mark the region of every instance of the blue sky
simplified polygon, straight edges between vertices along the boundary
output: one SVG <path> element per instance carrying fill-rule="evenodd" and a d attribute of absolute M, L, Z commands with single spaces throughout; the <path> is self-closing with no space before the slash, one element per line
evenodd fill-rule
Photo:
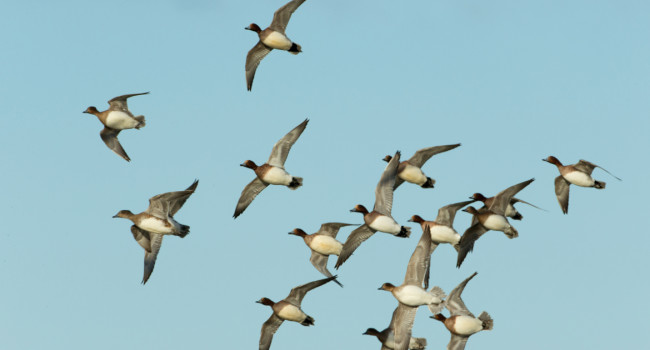
<path fill-rule="evenodd" d="M 261 326 L 272 310 L 253 302 L 264 296 L 280 301 L 293 287 L 322 277 L 309 263 L 309 250 L 300 239 L 286 233 L 297 226 L 313 233 L 324 221 L 362 223 L 361 215 L 348 212 L 356 203 L 373 206 L 374 188 L 385 165 L 381 158 L 400 149 L 406 158 L 422 147 L 455 143 L 463 146 L 430 159 L 423 170 L 438 182 L 432 191 L 405 184 L 396 191 L 392 215 L 402 224 L 414 213 L 433 220 L 440 206 L 467 199 L 474 191 L 490 195 L 533 176 L 537 179 L 517 196 L 549 211 L 519 205 L 525 220 L 513 223 L 521 237 L 511 241 L 496 231 L 485 234 L 459 270 L 451 246 L 440 246 L 432 256 L 432 282 L 448 292 L 474 271 L 479 271 L 462 296 L 475 315 L 486 309 L 495 320 L 495 330 L 474 335 L 467 348 L 506 349 L 591 348 L 647 348 L 648 282 L 646 276 L 648 236 L 645 232 L 649 140 L 650 80 L 650 5 L 642 1 L 412 1 L 407 5 L 385 1 L 308 0 L 295 13 L 287 29 L 288 36 L 303 47 L 303 54 L 272 51 L 259 66 L 252 92 L 245 91 L 244 56 L 258 38 L 243 28 L 253 21 L 265 28 L 284 1 L 4 1 L 0 5 L 2 127 L 0 131 L 3 228 L 0 232 L 0 339 L 5 349 L 173 349 L 256 348 Z M 273 349 L 380 348 L 375 338 L 360 335 L 369 327 L 384 329 L 397 303 L 390 294 L 376 289 L 384 282 L 400 283 L 421 231 L 415 225 L 410 240 L 377 233 L 338 272 L 345 289 L 331 283 L 309 293 L 302 309 L 317 320 L 314 328 L 285 321 L 273 340 Z M 153 274 L 146 286 L 141 285 L 144 252 L 131 237 L 129 222 L 111 218 L 119 209 L 144 210 L 151 195 L 187 188 L 196 177 L 201 183 L 175 218 L 193 229 L 187 238 L 166 237 Z M 238 164 L 248 159 L 264 163 L 275 141 L 307 117 L 311 121 L 289 156 L 285 168 L 305 181 L 297 192 L 274 186 L 264 191 L 236 221 L 231 218 L 241 190 L 255 175 Z M 129 99 L 130 110 L 148 117 L 145 129 L 122 131 L 119 139 L 133 161 L 129 164 L 109 150 L 98 136 L 102 124 L 82 111 L 92 105 L 103 111 L 113 96 L 146 91 L 152 94 Z M 569 164 L 585 159 L 602 166 L 623 179 L 622 183 L 597 169 L 594 178 L 607 182 L 606 190 L 571 188 L 569 215 L 562 215 L 553 191 L 554 167 L 540 160 L 550 154 Z M 416 318 L 413 335 L 428 338 L 429 349 L 445 348 L 450 334 L 422 308 Z M 454 226 L 461 233 L 470 225 L 470 215 L 459 212 Z M 343 242 L 351 229 L 343 229 L 338 237 Z"/>

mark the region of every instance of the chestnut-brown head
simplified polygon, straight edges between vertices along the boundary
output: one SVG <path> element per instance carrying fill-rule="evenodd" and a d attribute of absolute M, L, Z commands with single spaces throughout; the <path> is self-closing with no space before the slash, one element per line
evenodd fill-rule
<path fill-rule="evenodd" d="M 288 234 L 293 235 L 299 236 L 301 237 L 305 237 L 307 234 L 303 230 L 299 228 L 295 228 L 295 229 L 289 232 Z"/>
<path fill-rule="evenodd" d="M 562 164 L 557 158 L 553 156 L 550 156 L 545 159 L 541 159 L 544 161 L 548 162 L 557 166 L 562 166 Z"/>
<path fill-rule="evenodd" d="M 377 289 L 380 290 L 391 291 L 396 288 L 393 284 L 389 283 L 385 283 L 380 287 Z"/>
<path fill-rule="evenodd" d="M 410 222 L 414 222 L 419 223 L 421 224 L 425 220 L 418 215 L 414 215 L 407 221 Z"/>
<path fill-rule="evenodd" d="M 368 211 L 363 205 L 359 204 L 357 204 L 354 208 L 349 211 L 352 212 L 358 212 L 364 214 L 364 215 L 368 213 Z"/>
<path fill-rule="evenodd" d="M 250 30 L 256 32 L 256 33 L 260 33 L 261 32 L 261 28 L 256 24 L 255 23 L 251 23 L 248 27 L 245 27 L 246 30 Z"/>
<path fill-rule="evenodd" d="M 376 336 L 380 334 L 380 332 L 376 329 L 372 328 L 368 328 L 362 335 L 369 335 Z"/>
<path fill-rule="evenodd" d="M 477 209 L 472 206 L 470 206 L 462 210 L 463 211 L 469 213 L 473 215 L 477 215 L 478 213 Z"/>
<path fill-rule="evenodd" d="M 246 160 L 244 163 L 240 164 L 240 166 L 249 168 L 254 170 L 257 169 L 258 166 L 252 161 L 250 160 Z"/>
<path fill-rule="evenodd" d="M 117 214 L 112 217 L 115 218 L 123 218 L 130 219 L 130 218 L 135 215 L 129 210 L 122 210 L 117 213 Z"/>
<path fill-rule="evenodd" d="M 471 199 L 478 201 L 484 202 L 487 198 L 485 197 L 480 193 L 474 193 L 473 195 L 468 198 Z"/>
<path fill-rule="evenodd" d="M 95 115 L 99 113 L 99 111 L 93 106 L 91 106 L 87 108 L 83 113 L 91 114 Z"/>
<path fill-rule="evenodd" d="M 432 316 L 429 317 L 435 319 L 442 322 L 443 322 L 447 319 L 446 318 L 443 314 L 439 313 L 437 314 L 436 314 Z"/>
<path fill-rule="evenodd" d="M 271 300 L 265 297 L 264 297 L 259 300 L 255 302 L 258 303 L 269 306 L 273 306 L 275 303 Z"/>
<path fill-rule="evenodd" d="M 391 157 L 393 156 L 387 155 L 382 159 L 386 162 L 391 162 L 389 161 L 393 158 Z"/>

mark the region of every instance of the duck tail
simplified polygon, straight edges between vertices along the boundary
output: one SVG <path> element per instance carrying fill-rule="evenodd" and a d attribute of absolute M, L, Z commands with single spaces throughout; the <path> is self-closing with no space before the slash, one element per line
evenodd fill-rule
<path fill-rule="evenodd" d="M 180 233 L 178 235 L 182 238 L 184 238 L 188 233 L 189 235 L 190 230 L 190 226 L 181 224 L 181 226 Z"/>
<path fill-rule="evenodd" d="M 292 43 L 292 45 L 288 51 L 289 52 L 295 55 L 296 55 L 301 52 L 302 52 L 301 47 L 300 45 L 296 43 Z"/>
<path fill-rule="evenodd" d="M 433 188 L 436 181 L 429 177 L 427 177 L 427 179 L 424 184 L 421 185 L 422 188 Z"/>
<path fill-rule="evenodd" d="M 514 227 L 510 226 L 504 230 L 504 232 L 507 236 L 508 238 L 512 239 L 518 237 L 518 232 Z"/>
<path fill-rule="evenodd" d="M 429 292 L 432 296 L 439 298 L 441 301 L 437 303 L 433 303 L 428 305 L 429 310 L 434 314 L 437 314 L 441 312 L 444 306 L 444 300 L 443 300 L 446 296 L 445 292 L 439 287 L 438 286 L 434 286 Z"/>
<path fill-rule="evenodd" d="M 401 226 L 400 231 L 396 236 L 399 237 L 406 238 L 410 237 L 411 232 L 411 228 L 406 226 Z"/>
<path fill-rule="evenodd" d="M 512 219 L 517 220 L 522 220 L 523 216 L 523 214 L 522 216 L 519 212 L 515 212 L 517 213 L 513 216 L 512 215 Z"/>
<path fill-rule="evenodd" d="M 134 128 L 139 129 L 146 126 L 146 123 L 144 115 L 141 115 L 133 117 L 140 123 Z"/>
<path fill-rule="evenodd" d="M 302 324 L 300 325 L 306 326 L 310 326 L 314 325 L 314 321 L 315 321 L 312 317 L 307 315 L 306 319 L 300 323 Z"/>
<path fill-rule="evenodd" d="M 594 187 L 597 189 L 605 189 L 606 185 L 606 183 L 601 181 L 595 181 Z"/>
<path fill-rule="evenodd" d="M 427 343 L 426 338 L 411 338 L 408 348 L 412 350 L 424 350 L 426 347 Z"/>
<path fill-rule="evenodd" d="M 299 177 L 292 177 L 292 179 L 289 185 L 288 186 L 290 189 L 294 190 L 302 186 L 303 182 L 303 178 Z"/>
<path fill-rule="evenodd" d="M 487 312 L 483 311 L 479 317 L 477 318 L 482 321 L 483 326 L 483 330 L 492 330 L 493 328 L 493 320 Z"/>

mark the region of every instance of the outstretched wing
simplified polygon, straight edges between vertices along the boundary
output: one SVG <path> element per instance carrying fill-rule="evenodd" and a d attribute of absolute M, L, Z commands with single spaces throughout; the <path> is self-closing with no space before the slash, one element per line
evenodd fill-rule
<path fill-rule="evenodd" d="M 375 194 L 376 199 L 375 201 L 374 210 L 382 214 L 390 216 L 392 208 L 394 186 L 401 155 L 400 151 L 397 151 L 394 157 L 390 160 L 383 173 L 376 187 Z"/>
<path fill-rule="evenodd" d="M 408 350 L 408 346 L 411 338 L 411 333 L 415 316 L 417 311 L 417 307 L 412 307 L 399 303 L 393 315 L 393 319 L 391 322 L 391 326 L 394 331 L 395 350 Z"/>
<path fill-rule="evenodd" d="M 414 166 L 421 167 L 434 155 L 451 150 L 460 146 L 460 142 L 459 144 L 447 145 L 430 147 L 419 150 L 407 161 Z"/>
<path fill-rule="evenodd" d="M 109 106 L 109 110 L 128 112 L 129 110 L 128 111 L 127 99 L 134 96 L 149 94 L 149 92 L 146 92 L 142 93 L 128 94 L 115 97 L 112 99 L 108 101 Z"/>
<path fill-rule="evenodd" d="M 261 329 L 261 334 L 259 344 L 259 350 L 266 350 L 270 349 L 271 344 L 273 336 L 276 332 L 282 323 L 284 321 L 274 313 L 273 313 L 267 321 L 263 325 Z"/>
<path fill-rule="evenodd" d="M 368 225 L 364 224 L 351 232 L 343 246 L 342 250 L 336 262 L 335 267 L 337 269 L 347 260 L 360 245 L 362 243 L 373 235 L 376 231 L 370 228 Z"/>
<path fill-rule="evenodd" d="M 109 149 L 110 149 L 127 161 L 130 161 L 130 158 L 122 147 L 117 137 L 121 130 L 111 129 L 113 128 L 104 127 L 100 133 L 101 138 Z"/>
<path fill-rule="evenodd" d="M 484 226 L 479 223 L 476 223 L 466 230 L 461 239 L 459 243 L 460 248 L 458 252 L 457 267 L 460 267 L 465 258 L 468 253 L 472 251 L 475 241 L 479 239 L 482 235 L 488 231 Z"/>
<path fill-rule="evenodd" d="M 440 208 L 438 212 L 438 215 L 435 222 L 439 224 L 448 226 L 453 228 L 453 223 L 456 214 L 458 210 L 476 201 L 472 200 L 470 201 L 466 201 L 450 204 Z"/>
<path fill-rule="evenodd" d="M 475 272 L 458 285 L 457 287 L 452 290 L 447 299 L 445 305 L 450 312 L 451 316 L 460 315 L 474 317 L 474 316 L 467 308 L 462 300 L 461 295 L 466 285 L 473 277 L 477 275 L 477 272 Z"/>
<path fill-rule="evenodd" d="M 489 208 L 493 213 L 500 215 L 505 215 L 506 208 L 510 202 L 511 198 L 517 193 L 534 181 L 534 178 L 533 178 L 512 186 L 502 191 L 495 196 L 493 201 Z"/>
<path fill-rule="evenodd" d="M 431 237 L 429 225 L 426 225 L 421 237 L 409 261 L 404 281 L 404 285 L 414 285 L 420 287 L 425 283 L 424 279 L 429 267 L 430 259 Z M 427 287 L 428 285 L 428 281 L 426 281 Z"/>
<path fill-rule="evenodd" d="M 620 181 L 622 180 L 605 169 L 597 165 L 592 163 L 585 160 L 581 160 L 576 164 L 573 167 L 580 171 L 584 172 L 590 175 L 593 171 L 594 168 L 599 168 L 606 172 L 613 177 Z"/>
<path fill-rule="evenodd" d="M 300 5 L 307 0 L 292 0 L 277 10 L 274 14 L 273 19 L 269 27 L 274 30 L 284 34 L 289 21 L 293 13 Z"/>
<path fill-rule="evenodd" d="M 569 199 L 570 183 L 560 175 L 555 178 L 555 193 L 562 210 L 564 214 L 567 214 L 568 212 Z"/>
<path fill-rule="evenodd" d="M 328 277 L 334 277 L 327 268 L 327 264 L 329 256 L 321 254 L 313 250 L 310 259 L 310 261 L 315 268 L 324 275 Z M 344 287 L 339 281 L 335 279 L 334 282 L 338 284 L 339 286 Z"/>
<path fill-rule="evenodd" d="M 142 284 L 146 284 L 152 273 L 154 269 L 157 257 L 162 244 L 163 236 L 164 235 L 150 232 L 151 242 L 151 251 L 145 251 L 144 268 L 144 272 L 142 282 Z"/>
<path fill-rule="evenodd" d="M 294 305 L 299 306 L 301 305 L 302 300 L 306 294 L 309 291 L 325 284 L 335 279 L 336 276 L 326 278 L 307 283 L 293 288 L 287 298 L 283 299 L 286 301 Z"/>
<path fill-rule="evenodd" d="M 358 226 L 357 224 L 353 224 L 341 223 L 331 222 L 333 223 L 325 223 L 321 225 L 320 229 L 315 233 L 318 234 L 328 236 L 333 238 L 337 238 L 336 237 L 341 227 L 350 226 Z"/>
<path fill-rule="evenodd" d="M 267 163 L 270 165 L 282 168 L 284 168 L 284 164 L 293 145 L 297 140 L 305 129 L 309 120 L 310 119 L 305 119 L 304 121 L 293 129 L 283 137 L 275 144 L 273 148 L 270 156 Z"/>
<path fill-rule="evenodd" d="M 233 217 L 236 218 L 250 205 L 255 198 L 262 190 L 269 185 L 266 184 L 257 177 L 249 183 L 243 190 L 241 194 L 234 213 Z"/>
<path fill-rule="evenodd" d="M 173 216 L 182 206 L 185 202 L 194 192 L 198 184 L 198 180 L 195 180 L 186 190 L 182 191 L 169 192 L 157 195 L 149 199 L 149 206 L 145 212 L 157 217 L 165 219 L 168 215 Z"/>
<path fill-rule="evenodd" d="M 254 77 L 256 72 L 256 70 L 261 61 L 268 53 L 272 51 L 272 48 L 268 47 L 260 41 L 247 53 L 245 68 L 247 85 L 247 90 L 251 92 Z"/>

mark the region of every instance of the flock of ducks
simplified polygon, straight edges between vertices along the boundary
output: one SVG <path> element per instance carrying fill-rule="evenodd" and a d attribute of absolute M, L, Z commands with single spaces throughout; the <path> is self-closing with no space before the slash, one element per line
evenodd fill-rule
<path fill-rule="evenodd" d="M 519 202 L 541 209 L 514 196 L 535 180 L 529 179 L 505 189 L 495 196 L 488 198 L 476 192 L 467 200 L 443 206 L 433 222 L 414 214 L 408 221 L 421 224 L 422 234 L 408 263 L 404 280 L 399 286 L 386 282 L 378 289 L 390 292 L 398 302 L 389 326 L 381 331 L 369 327 L 364 334 L 378 337 L 383 349 L 424 349 L 427 343 L 425 338 L 412 338 L 411 331 L 418 307 L 426 305 L 432 314 L 431 318 L 440 321 L 452 335 L 447 348 L 451 350 L 464 349 L 469 337 L 475 333 L 493 328 L 493 320 L 486 311 L 475 317 L 464 304 L 461 295 L 467 284 L 478 273 L 474 273 L 463 281 L 448 295 L 438 285 L 429 289 L 430 259 L 437 246 L 444 243 L 450 244 L 458 252 L 456 266 L 460 267 L 478 239 L 488 231 L 502 231 L 510 240 L 520 235 L 507 219 L 520 220 L 524 217 L 513 207 Z M 434 187 L 436 181 L 422 172 L 422 167 L 432 156 L 458 148 L 460 144 L 427 147 L 418 151 L 409 159 L 402 161 L 400 151 L 382 159 L 388 163 L 380 177 L 375 190 L 375 202 L 371 212 L 362 204 L 355 205 L 350 211 L 363 214 L 363 225 L 334 222 L 324 223 L 316 233 L 309 234 L 297 227 L 288 234 L 301 237 L 311 251 L 310 262 L 325 278 L 294 287 L 285 299 L 275 302 L 265 297 L 256 302 L 271 307 L 272 315 L 262 326 L 259 350 L 270 349 L 273 336 L 284 321 L 297 322 L 304 326 L 314 325 L 314 318 L 306 314 L 301 307 L 302 300 L 309 291 L 332 281 L 344 287 L 327 268 L 329 256 L 338 256 L 334 266 L 337 270 L 349 259 L 362 243 L 379 231 L 401 238 L 410 238 L 411 228 L 399 224 L 391 215 L 394 191 L 406 181 L 426 189 Z M 150 198 L 148 208 L 137 215 L 126 209 L 119 211 L 114 217 L 132 220 L 131 232 L 134 238 L 145 251 L 143 285 L 150 279 L 165 234 L 184 237 L 189 233 L 191 227 L 175 221 L 174 216 L 198 187 L 197 179 L 186 190 L 160 194 Z M 303 178 L 292 175 L 283 168 L 291 149 L 310 121 L 306 119 L 290 131 L 275 144 L 266 163 L 259 165 L 248 159 L 240 165 L 254 171 L 255 177 L 243 190 L 235 208 L 233 218 L 239 217 L 260 193 L 269 185 L 282 185 L 294 191 L 303 185 Z M 270 26 L 263 30 L 254 23 L 245 28 L 258 33 L 259 41 L 248 53 L 245 64 L 247 89 L 251 90 L 256 69 L 263 58 L 274 49 L 284 50 L 294 54 L 301 52 L 301 46 L 291 41 L 284 33 L 293 12 L 306 0 L 293 0 L 276 11 Z M 127 98 L 149 94 L 146 92 L 119 96 L 108 101 L 110 108 L 101 112 L 91 105 L 83 112 L 95 115 L 104 126 L 100 134 L 102 140 L 111 150 L 127 161 L 131 160 L 117 138 L 121 130 L 142 128 L 147 124 L 143 115 L 134 116 L 128 109 Z M 605 183 L 591 178 L 595 164 L 582 160 L 572 165 L 564 165 L 553 155 L 542 160 L 557 166 L 560 174 L 555 180 L 555 192 L 563 214 L 568 214 L 569 185 L 605 189 Z M 454 216 L 460 209 L 473 215 L 472 225 L 461 235 L 453 228 Z M 342 243 L 336 239 L 340 229 L 347 226 L 357 226 Z M 480 209 L 468 205 L 481 201 L 483 205 Z M 450 312 L 448 318 L 442 314 L 444 307 Z"/>

